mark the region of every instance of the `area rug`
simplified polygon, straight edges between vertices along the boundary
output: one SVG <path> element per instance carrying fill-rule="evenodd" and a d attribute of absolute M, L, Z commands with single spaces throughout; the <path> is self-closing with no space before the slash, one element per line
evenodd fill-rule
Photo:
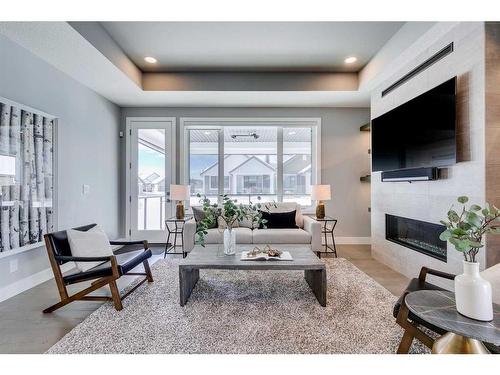
<path fill-rule="evenodd" d="M 401 328 L 396 324 L 391 311 L 396 297 L 345 259 L 326 259 L 328 282 L 327 307 L 320 306 L 304 279 L 303 272 L 295 271 L 252 271 L 202 270 L 197 284 L 186 306 L 179 306 L 178 275 L 178 260 L 160 260 L 152 266 L 155 283 L 142 285 L 124 301 L 124 309 L 118 313 L 111 303 L 104 304 L 51 348 L 47 353 L 395 353 L 402 334 Z M 426 352 L 425 348 L 417 343 L 412 346 L 412 352 Z"/>

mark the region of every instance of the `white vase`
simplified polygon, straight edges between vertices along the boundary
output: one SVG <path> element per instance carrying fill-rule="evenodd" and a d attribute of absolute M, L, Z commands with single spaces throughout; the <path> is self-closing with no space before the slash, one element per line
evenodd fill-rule
<path fill-rule="evenodd" d="M 236 251 L 236 233 L 233 229 L 229 229 L 227 227 L 224 231 L 223 241 L 224 247 L 224 254 L 227 255 L 234 255 Z"/>
<path fill-rule="evenodd" d="M 492 293 L 491 284 L 486 280 L 482 278 L 479 272 L 479 263 L 473 262 L 463 261 L 464 269 L 464 273 L 455 277 L 455 289 L 456 307 L 458 312 L 465 316 L 476 320 L 485 321 L 491 321 L 493 318 Z"/>

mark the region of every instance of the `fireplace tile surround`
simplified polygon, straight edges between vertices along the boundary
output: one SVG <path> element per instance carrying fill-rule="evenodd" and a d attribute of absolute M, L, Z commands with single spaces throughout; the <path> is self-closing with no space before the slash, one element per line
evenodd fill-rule
<path fill-rule="evenodd" d="M 471 202 L 482 205 L 486 202 L 485 165 L 485 108 L 484 89 L 485 85 L 484 24 L 474 22 L 442 24 L 432 29 L 393 64 L 392 70 L 386 79 L 371 94 L 371 119 L 379 116 L 455 75 L 458 77 L 459 100 L 458 105 L 457 132 L 463 135 L 464 142 L 458 144 L 458 153 L 468 156 L 448 168 L 446 178 L 433 181 L 409 183 L 380 182 L 380 172 L 372 172 L 371 197 L 371 227 L 372 255 L 375 259 L 408 277 L 416 277 L 422 266 L 438 269 L 453 274 L 460 274 L 463 269 L 463 255 L 448 244 L 447 261 L 428 256 L 395 242 L 386 239 L 386 213 L 432 223 L 437 223 L 446 217 L 446 213 L 455 203 L 458 196 L 465 195 L 469 197 Z M 380 95 L 381 90 L 415 66 L 415 62 L 422 61 L 451 41 L 456 45 L 454 52 L 383 98 Z M 485 255 L 488 251 L 489 246 L 488 241 L 479 258 L 481 269 L 485 268 Z M 433 279 L 434 284 L 451 289 L 454 283 Z"/>

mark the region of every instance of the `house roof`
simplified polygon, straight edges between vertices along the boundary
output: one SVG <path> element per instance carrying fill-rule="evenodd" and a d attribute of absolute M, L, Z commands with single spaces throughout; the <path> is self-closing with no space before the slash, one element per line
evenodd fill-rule
<path fill-rule="evenodd" d="M 224 158 L 225 161 L 224 166 L 225 171 L 233 169 L 236 166 L 240 165 L 250 157 L 248 155 L 240 154 L 231 154 L 229 155 L 225 155 Z M 202 176 L 214 168 L 218 166 L 218 162 L 216 162 L 211 165 L 203 170 L 200 174 L 200 176 Z"/>
<path fill-rule="evenodd" d="M 255 160 L 259 162 L 265 166 L 273 171 L 277 170 L 271 165 L 263 161 L 255 156 L 251 156 L 253 157 L 250 157 L 246 160 L 240 164 L 236 166 L 236 167 L 229 171 L 230 175 L 232 173 L 239 168 L 246 164 L 252 160 Z"/>
<path fill-rule="evenodd" d="M 158 173 L 154 172 L 149 175 L 145 177 L 141 178 L 140 176 L 139 178 L 142 183 L 149 184 L 156 184 L 161 183 L 164 179 L 164 177 L 160 176 Z"/>
<path fill-rule="evenodd" d="M 308 167 L 310 168 L 311 164 L 311 155 L 295 155 L 283 163 L 283 174 L 298 174 L 303 173 L 307 171 Z"/>

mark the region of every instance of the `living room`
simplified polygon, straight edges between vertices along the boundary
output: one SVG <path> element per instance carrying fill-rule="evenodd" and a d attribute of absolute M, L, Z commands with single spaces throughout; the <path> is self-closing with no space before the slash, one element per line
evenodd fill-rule
<path fill-rule="evenodd" d="M 165 20 L 138 15 L 78 17 L 66 9 L 56 19 L 42 15 L 29 20 L 0 18 L 0 166 L 1 196 L 0 229 L 0 354 L 381 354 L 500 353 L 500 182 L 498 150 L 500 24 L 493 13 L 471 19 L 460 13 L 452 21 L 438 12 L 417 21 L 410 16 L 326 20 L 301 18 L 241 19 L 233 15 Z"/>

